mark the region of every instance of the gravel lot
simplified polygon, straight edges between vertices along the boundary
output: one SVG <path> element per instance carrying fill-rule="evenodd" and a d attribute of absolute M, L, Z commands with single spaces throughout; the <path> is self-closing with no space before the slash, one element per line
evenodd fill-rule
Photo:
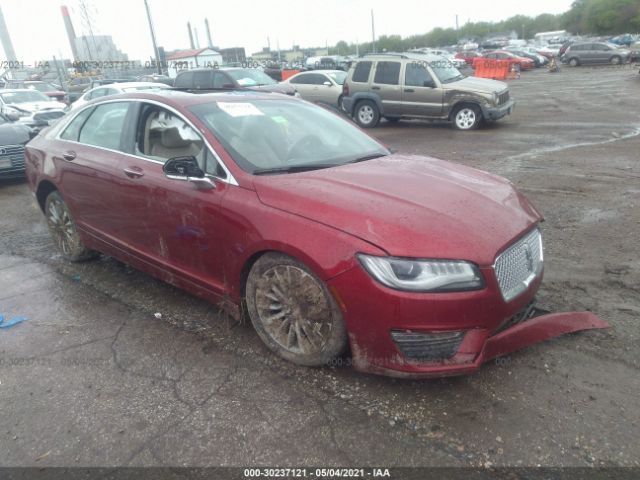
<path fill-rule="evenodd" d="M 87 264 L 66 264 L 56 254 L 42 218 L 24 182 L 0 183 L 0 314 L 28 316 L 28 321 L 0 332 L 0 466 L 229 465 L 363 465 L 402 466 L 459 465 L 640 466 L 640 322 L 640 114 L 637 101 L 640 82 L 637 66 L 565 68 L 557 75 L 539 69 L 510 82 L 517 105 L 512 117 L 472 132 L 457 132 L 445 124 L 421 122 L 382 123 L 372 134 L 402 152 L 439 157 L 503 175 L 524 191 L 545 216 L 546 277 L 539 298 L 541 306 L 553 311 L 589 309 L 611 323 L 611 330 L 585 332 L 556 339 L 491 363 L 474 376 L 430 381 L 403 381 L 359 374 L 345 367 L 310 369 L 293 366 L 270 355 L 249 326 L 221 316 L 213 307 L 107 257 Z"/>

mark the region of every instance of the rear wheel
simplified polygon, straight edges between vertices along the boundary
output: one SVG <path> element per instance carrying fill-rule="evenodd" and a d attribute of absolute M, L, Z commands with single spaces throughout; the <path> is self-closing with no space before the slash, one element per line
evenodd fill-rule
<path fill-rule="evenodd" d="M 308 366 L 319 366 L 325 364 L 345 350 L 347 343 L 346 330 L 340 309 L 324 283 L 311 272 L 305 265 L 293 258 L 279 253 L 268 253 L 258 259 L 249 272 L 246 285 L 246 304 L 251 321 L 256 331 L 262 340 L 270 349 L 283 358 L 296 364 Z"/>
<path fill-rule="evenodd" d="M 75 222 L 65 202 L 57 191 L 53 191 L 47 197 L 45 201 L 45 215 L 50 233 L 57 247 L 64 258 L 69 261 L 76 262 L 87 260 L 97 255 L 97 253 L 87 248 L 83 243 L 77 230 Z"/>
<path fill-rule="evenodd" d="M 621 57 L 619 56 L 614 56 L 610 59 L 610 63 L 613 65 L 619 65 L 622 61 Z"/>
<path fill-rule="evenodd" d="M 359 102 L 356 106 L 354 114 L 356 122 L 363 128 L 371 128 L 375 127 L 378 123 L 380 119 L 380 115 L 377 107 L 373 101 L 368 100 L 364 100 Z"/>
<path fill-rule="evenodd" d="M 453 117 L 453 122 L 456 129 L 463 130 L 472 130 L 477 128 L 481 122 L 482 118 L 482 115 L 478 106 L 474 105 L 462 105 L 455 110 Z"/>

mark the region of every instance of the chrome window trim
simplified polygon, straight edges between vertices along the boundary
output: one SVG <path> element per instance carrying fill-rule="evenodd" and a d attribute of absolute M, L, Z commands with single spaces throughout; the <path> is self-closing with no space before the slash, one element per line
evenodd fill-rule
<path fill-rule="evenodd" d="M 89 104 L 83 106 L 61 125 L 53 138 L 57 140 L 90 147 L 116 153 L 162 165 L 165 163 L 160 161 L 118 150 L 111 149 L 104 147 L 86 144 L 76 141 L 65 139 L 60 137 L 69 125 L 82 111 L 108 103 L 125 102 L 146 102 L 167 109 L 177 116 L 186 123 L 196 132 L 201 136 L 206 146 L 220 165 L 221 165 L 228 178 L 223 178 L 210 174 L 205 174 L 206 177 L 213 178 L 230 185 L 239 186 L 237 181 L 215 150 L 210 144 L 200 130 L 195 127 L 195 125 L 174 108 L 156 100 L 142 99 L 109 99 Z"/>

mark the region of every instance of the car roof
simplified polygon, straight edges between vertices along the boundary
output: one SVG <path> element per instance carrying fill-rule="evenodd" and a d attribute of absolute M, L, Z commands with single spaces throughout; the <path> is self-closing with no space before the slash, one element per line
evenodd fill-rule
<path fill-rule="evenodd" d="M 391 58 L 406 59 L 426 61 L 442 61 L 442 55 L 430 54 L 431 53 L 408 52 L 397 53 L 393 52 L 386 53 L 366 54 L 360 58 L 367 59 L 374 59 L 378 60 Z"/>
<path fill-rule="evenodd" d="M 120 88 L 130 88 L 148 86 L 153 87 L 157 87 L 163 89 L 170 88 L 165 84 L 157 82 L 145 82 L 139 81 L 141 82 L 116 82 L 97 86 L 90 90 L 95 90 L 101 88 L 111 88 L 115 87 Z"/>
<path fill-rule="evenodd" d="M 16 88 L 14 89 L 0 89 L 0 93 L 9 93 L 28 92 L 35 92 L 42 93 L 37 90 L 25 88 Z"/>
<path fill-rule="evenodd" d="M 238 91 L 238 90 L 231 91 L 204 93 L 194 93 L 186 92 L 182 90 L 169 88 L 155 91 L 148 91 L 130 92 L 104 97 L 104 100 L 111 101 L 117 99 L 155 100 L 176 107 L 189 107 L 195 105 L 204 104 L 216 101 L 230 102 L 270 100 L 303 101 L 294 97 L 275 92 L 262 92 L 247 90 Z M 103 98 L 98 98 L 90 103 L 99 103 Z"/>
<path fill-rule="evenodd" d="M 316 69 L 318 70 L 313 70 L 303 71 L 296 74 L 294 76 L 305 74 L 320 73 L 320 74 L 341 73 L 347 73 L 342 70 L 334 69 Z"/>

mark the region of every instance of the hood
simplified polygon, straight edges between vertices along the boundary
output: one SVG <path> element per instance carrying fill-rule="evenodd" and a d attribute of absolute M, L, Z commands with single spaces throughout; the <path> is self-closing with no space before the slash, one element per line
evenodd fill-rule
<path fill-rule="evenodd" d="M 393 155 L 384 158 L 309 172 L 291 174 L 254 177 L 254 186 L 261 201 L 265 204 L 327 225 L 360 238 L 381 248 L 392 256 L 426 258 L 460 259 L 472 261 L 482 266 L 492 265 L 497 252 L 542 218 L 534 207 L 505 179 L 464 166 L 428 157 Z"/>
<path fill-rule="evenodd" d="M 0 124 L 0 147 L 6 145 L 17 145 L 26 143 L 30 138 L 30 129 L 25 125 L 16 123 Z"/>
<path fill-rule="evenodd" d="M 465 77 L 464 79 L 443 85 L 443 89 L 449 89 L 464 90 L 482 93 L 498 93 L 507 89 L 508 85 L 503 82 L 489 79 L 474 77 Z"/>
<path fill-rule="evenodd" d="M 252 90 L 279 93 L 290 95 L 294 95 L 296 89 L 292 85 L 279 83 L 278 84 L 264 85 L 249 87 L 248 88 Z"/>
<path fill-rule="evenodd" d="M 38 112 L 46 110 L 63 110 L 66 106 L 65 104 L 55 101 L 43 101 L 41 102 L 28 102 L 8 104 L 7 105 L 13 108 L 27 112 L 32 113 Z"/>

